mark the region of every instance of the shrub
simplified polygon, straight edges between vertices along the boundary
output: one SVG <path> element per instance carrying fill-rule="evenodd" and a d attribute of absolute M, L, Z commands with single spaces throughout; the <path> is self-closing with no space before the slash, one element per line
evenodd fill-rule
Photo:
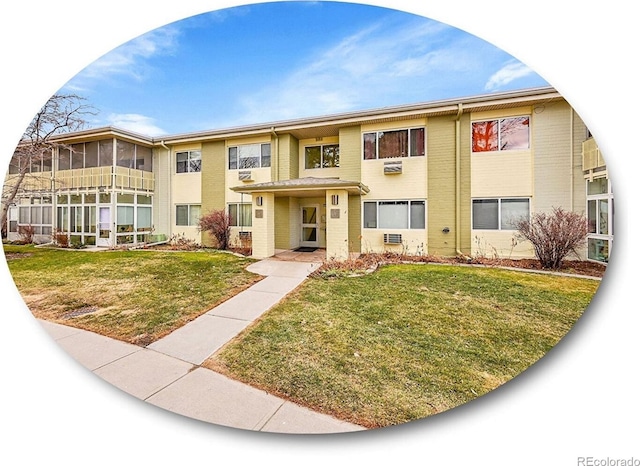
<path fill-rule="evenodd" d="M 544 268 L 556 270 L 560 268 L 565 257 L 571 253 L 577 254 L 577 249 L 585 244 L 588 231 L 588 223 L 584 215 L 554 207 L 551 213 L 542 212 L 533 214 L 530 219 L 524 219 L 514 222 L 518 237 L 526 239 L 532 243 L 536 256 Z"/>
<path fill-rule="evenodd" d="M 35 228 L 30 225 L 23 225 L 19 226 L 17 231 L 20 237 L 20 240 L 25 244 L 31 244 L 34 242 Z"/>
<path fill-rule="evenodd" d="M 230 217 L 225 210 L 214 210 L 200 217 L 197 227 L 199 232 L 208 232 L 216 240 L 218 248 L 224 250 L 228 249 L 231 229 L 231 221 Z"/>

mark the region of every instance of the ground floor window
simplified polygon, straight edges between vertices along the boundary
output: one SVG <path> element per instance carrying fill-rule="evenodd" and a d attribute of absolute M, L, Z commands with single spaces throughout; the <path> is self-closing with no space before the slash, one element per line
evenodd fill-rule
<path fill-rule="evenodd" d="M 364 202 L 363 209 L 363 227 L 368 228 L 391 229 L 425 229 L 425 218 L 426 202 L 423 200 L 389 200 L 387 201 L 372 201 Z"/>
<path fill-rule="evenodd" d="M 252 227 L 252 205 L 249 203 L 233 203 L 228 205 L 228 211 L 230 219 L 230 226 L 248 227 Z"/>
<path fill-rule="evenodd" d="M 176 205 L 176 226 L 197 226 L 201 215 L 201 205 L 193 204 L 184 204 L 180 205 Z"/>
<path fill-rule="evenodd" d="M 38 235 L 52 235 L 53 220 L 52 213 L 53 208 L 51 204 L 52 201 L 50 197 L 34 197 L 32 198 L 24 198 L 20 200 L 17 209 L 17 218 L 10 216 L 10 231 L 20 232 L 29 229 L 29 234 Z"/>
<path fill-rule="evenodd" d="M 587 216 L 589 228 L 588 235 L 588 259 L 595 260 L 601 262 L 608 262 L 613 236 L 614 200 L 609 181 L 607 177 L 602 177 L 591 180 L 587 180 Z"/>
<path fill-rule="evenodd" d="M 473 229 L 490 230 L 514 230 L 516 222 L 524 218 L 529 218 L 530 212 L 530 200 L 527 198 L 492 198 L 490 199 L 474 199 L 472 202 L 472 219 Z"/>

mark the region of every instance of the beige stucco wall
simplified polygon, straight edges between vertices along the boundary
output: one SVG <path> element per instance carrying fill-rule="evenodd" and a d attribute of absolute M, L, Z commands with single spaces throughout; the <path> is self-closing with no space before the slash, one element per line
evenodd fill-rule
<path fill-rule="evenodd" d="M 195 241 L 201 243 L 201 236 L 196 226 L 190 226 L 176 225 L 176 205 L 188 204 L 201 205 L 202 201 L 202 176 L 201 172 L 191 173 L 176 173 L 176 153 L 179 152 L 197 150 L 202 152 L 202 148 L 200 144 L 190 144 L 186 145 L 177 145 L 172 147 L 170 161 L 172 175 L 171 182 L 171 233 L 177 235 L 182 235 L 187 238 Z"/>

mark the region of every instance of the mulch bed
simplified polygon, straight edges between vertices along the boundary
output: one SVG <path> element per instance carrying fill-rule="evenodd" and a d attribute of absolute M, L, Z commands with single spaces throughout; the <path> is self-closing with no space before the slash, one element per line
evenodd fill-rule
<path fill-rule="evenodd" d="M 337 269 L 354 271 L 373 270 L 383 264 L 414 263 L 464 264 L 471 265 L 480 265 L 496 267 L 508 267 L 528 270 L 545 271 L 537 259 L 499 259 L 454 257 L 420 256 L 403 255 L 394 253 L 382 253 L 378 254 L 362 254 L 357 258 L 341 262 L 335 261 L 329 261 L 316 271 L 315 275 L 321 275 L 324 271 Z M 560 269 L 552 272 L 588 276 L 602 278 L 607 268 L 606 265 L 590 261 L 572 260 L 566 260 Z"/>

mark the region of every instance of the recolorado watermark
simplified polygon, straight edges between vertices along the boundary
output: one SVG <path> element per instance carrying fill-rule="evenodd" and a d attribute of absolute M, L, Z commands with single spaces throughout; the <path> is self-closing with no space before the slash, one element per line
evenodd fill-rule
<path fill-rule="evenodd" d="M 577 457 L 577 465 L 580 466 L 640 466 L 640 458 L 633 457 L 625 458 L 612 458 L 608 457 L 604 458 L 596 457 Z"/>

